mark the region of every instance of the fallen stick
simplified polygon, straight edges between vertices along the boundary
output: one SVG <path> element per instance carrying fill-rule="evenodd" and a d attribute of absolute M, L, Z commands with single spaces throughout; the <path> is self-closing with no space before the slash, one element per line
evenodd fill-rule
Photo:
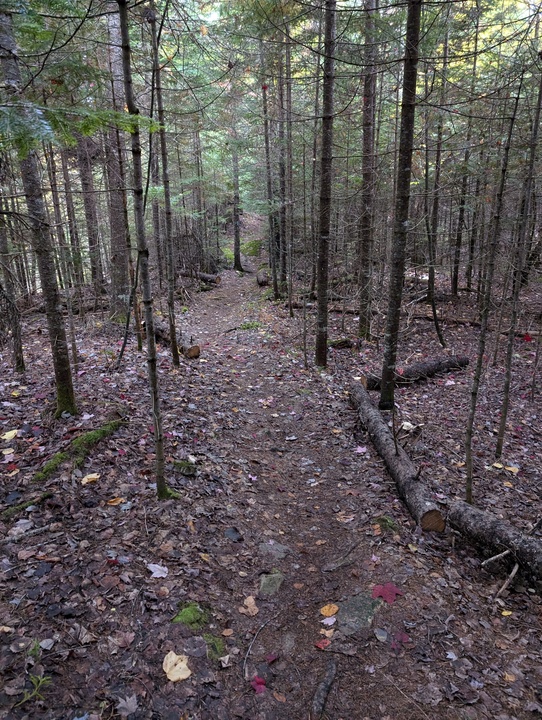
<path fill-rule="evenodd" d="M 395 482 L 400 496 L 413 517 L 423 530 L 442 532 L 445 528 L 445 520 L 438 506 L 429 499 L 429 494 L 423 482 L 419 478 L 419 472 L 401 446 L 397 447 L 393 436 L 379 411 L 374 407 L 366 390 L 360 385 L 351 390 L 351 400 L 378 453 L 382 457 L 391 476 Z"/>
<path fill-rule="evenodd" d="M 440 358 L 423 362 L 418 362 L 404 368 L 400 373 L 396 373 L 395 378 L 395 384 L 398 386 L 408 385 L 434 376 L 438 374 L 464 368 L 469 364 L 469 358 L 461 356 L 452 356 L 447 358 Z M 370 374 L 367 378 L 367 390 L 380 390 L 381 384 L 381 378 Z"/>

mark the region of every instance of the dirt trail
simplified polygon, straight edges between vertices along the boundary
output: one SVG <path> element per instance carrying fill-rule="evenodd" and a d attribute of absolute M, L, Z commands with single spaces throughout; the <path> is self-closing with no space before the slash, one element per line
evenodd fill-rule
<path fill-rule="evenodd" d="M 7 685 L 0 697 L 0 717 L 99 720 L 115 717 L 163 720 L 362 720 L 494 718 L 505 720 L 533 717 L 542 670 L 536 608 L 520 593 L 501 607 L 487 603 L 496 585 L 479 576 L 478 561 L 469 549 L 452 548 L 449 537 L 421 536 L 397 499 L 392 484 L 348 406 L 348 386 L 355 371 L 355 356 L 333 359 L 328 373 L 304 369 L 299 321 L 288 319 L 286 311 L 263 300 L 254 275 L 226 271 L 218 288 L 199 295 L 182 319 L 182 330 L 202 346 L 202 357 L 173 370 L 166 347 L 159 352 L 169 482 L 181 499 L 157 503 L 152 485 L 153 449 L 146 404 L 145 361 L 130 348 L 122 374 L 98 373 L 103 329 L 85 339 L 86 373 L 78 380 L 83 412 L 77 428 L 106 416 L 114 400 L 127 409 L 129 423 L 96 449 L 82 473 L 101 472 L 101 481 L 81 487 L 79 476 L 66 467 L 47 483 L 55 497 L 29 514 L 34 529 L 45 528 L 43 536 L 15 536 L 4 545 L 0 625 L 7 628 L 0 661 Z M 43 699 L 14 708 L 28 682 L 29 647 L 50 638 L 30 668 L 52 678 Z M 187 655 L 192 675 L 185 682 L 169 683 L 161 667 L 168 651 Z M 197 603 L 208 612 L 203 627 L 170 622 L 185 603 Z M 56 424 L 49 431 L 60 446 L 67 428 Z M 112 497 L 122 498 L 123 504 L 109 504 Z"/>

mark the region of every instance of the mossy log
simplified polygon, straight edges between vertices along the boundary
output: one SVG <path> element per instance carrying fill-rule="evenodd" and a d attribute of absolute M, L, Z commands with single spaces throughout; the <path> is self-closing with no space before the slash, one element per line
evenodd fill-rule
<path fill-rule="evenodd" d="M 351 390 L 351 400 L 378 453 L 385 463 L 389 473 L 395 482 L 399 494 L 413 517 L 423 530 L 442 532 L 445 528 L 445 520 L 438 506 L 430 499 L 429 492 L 420 477 L 417 469 L 401 446 L 395 441 L 393 436 L 379 411 L 373 405 L 367 392 L 362 386 L 358 385 Z"/>

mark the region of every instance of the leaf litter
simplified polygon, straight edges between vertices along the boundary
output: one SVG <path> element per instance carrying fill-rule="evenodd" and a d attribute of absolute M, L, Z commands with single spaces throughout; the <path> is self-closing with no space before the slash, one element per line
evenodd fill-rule
<path fill-rule="evenodd" d="M 201 715 L 202 720 L 271 715 L 305 720 L 307 702 L 335 717 L 357 717 L 361 706 L 368 717 L 427 717 L 436 712 L 445 720 L 454 720 L 472 705 L 480 717 L 526 717 L 542 705 L 539 600 L 527 587 L 506 591 L 502 607 L 490 601 L 502 583 L 481 569 L 476 551 L 460 542 L 454 548 L 447 537 L 419 536 L 346 400 L 352 377 L 378 370 L 381 354 L 371 342 L 354 351 L 332 350 L 326 374 L 305 368 L 299 345 L 301 318 L 289 319 L 287 310 L 262 300 L 253 278 L 225 271 L 220 289 L 202 294 L 183 317 L 183 330 L 201 339 L 202 357 L 173 372 L 167 348 L 159 346 L 168 481 L 182 499 L 161 503 L 155 500 L 153 440 L 145 404 L 147 378 L 132 337 L 121 373 L 108 371 L 106 348 L 119 341 L 118 330 L 90 314 L 86 327 L 77 326 L 82 362 L 76 385 L 82 415 L 60 423 L 44 416 L 42 407 L 52 399 L 48 354 L 43 317 L 28 318 L 28 377 L 2 407 L 1 462 L 6 470 L 4 507 L 11 493 L 20 493 L 17 503 L 39 497 L 31 479 L 47 459 L 62 451 L 75 435 L 102 426 L 120 413 L 130 421 L 96 445 L 80 470 L 60 465 L 39 489 L 53 494 L 10 520 L 0 519 L 3 555 L 0 567 L 0 639 L 6 691 L 0 694 L 0 712 L 17 720 L 36 707 L 15 707 L 29 687 L 28 663 L 36 662 L 53 681 L 44 689 L 39 717 L 55 720 L 105 712 L 125 716 Z M 422 430 L 407 449 L 430 469 L 434 494 L 445 497 L 462 491 L 461 443 L 469 376 L 457 373 L 452 384 L 438 380 L 398 391 L 398 425 L 408 423 Z M 489 508 L 533 525 L 542 456 L 536 430 L 537 406 L 520 397 L 510 412 L 511 432 L 501 470 L 483 473 L 495 461 L 486 442 L 477 458 L 482 477 L 477 491 Z M 416 320 L 400 351 L 409 359 L 438 354 L 438 345 Z M 482 396 L 477 441 L 487 438 L 497 415 L 498 385 L 489 378 Z M 474 335 L 467 325 L 447 328 L 456 350 L 472 355 Z M 200 628 L 172 621 L 183 607 L 209 608 Z M 226 652 L 217 661 L 208 655 L 203 634 L 223 637 Z M 259 596 L 259 577 L 282 577 L 274 593 Z M 265 331 L 222 332 L 247 320 L 257 320 Z M 529 342 L 518 349 L 527 374 L 517 382 L 529 388 Z M 163 663 L 169 655 L 167 667 L 182 691 L 172 697 Z M 328 603 L 340 608 L 327 619 L 318 612 Z M 185 474 L 175 462 L 195 465 L 198 474 Z M 340 334 L 340 317 L 330 317 L 330 332 Z M 10 357 L 1 354 L 2 374 L 8 378 Z M 330 652 L 336 662 L 336 681 L 330 681 Z M 254 692 L 245 693 L 248 677 Z"/>

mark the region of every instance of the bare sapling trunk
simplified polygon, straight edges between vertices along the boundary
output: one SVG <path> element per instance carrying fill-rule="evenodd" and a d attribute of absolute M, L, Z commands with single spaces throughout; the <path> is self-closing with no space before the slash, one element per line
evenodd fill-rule
<path fill-rule="evenodd" d="M 153 6 L 148 11 L 146 16 L 151 25 L 152 36 L 154 75 L 158 116 L 160 127 L 159 131 L 162 169 L 162 179 L 164 190 L 165 220 L 165 249 L 168 290 L 168 319 L 172 358 L 173 366 L 180 366 L 179 351 L 176 340 L 177 336 L 175 316 L 175 272 L 173 252 L 172 212 L 170 183 L 164 109 L 162 95 L 161 72 L 159 60 L 159 41 L 156 26 L 156 16 Z"/>
<path fill-rule="evenodd" d="M 474 423 L 478 396 L 481 381 L 485 349 L 486 345 L 492 293 L 492 286 L 497 250 L 500 239 L 501 223 L 510 149 L 521 89 L 521 81 L 515 101 L 502 160 L 499 185 L 494 206 L 494 212 L 490 228 L 485 289 L 482 301 L 480 317 L 481 324 L 479 338 L 477 359 L 471 387 L 471 399 L 465 438 L 466 482 L 466 491 L 465 498 L 467 503 L 472 504 L 473 500 L 473 455 L 472 450 Z"/>
<path fill-rule="evenodd" d="M 389 296 L 384 346 L 381 394 L 378 408 L 390 411 L 394 406 L 395 373 L 405 261 L 405 250 L 409 224 L 410 189 L 414 131 L 418 53 L 422 0 L 409 0 L 408 6 L 401 114 L 394 227 L 389 288 Z"/>
<path fill-rule="evenodd" d="M 125 96 L 128 111 L 133 118 L 131 129 L 131 143 L 133 167 L 133 196 L 138 256 L 140 269 L 147 342 L 147 365 L 154 433 L 156 460 L 156 475 L 157 495 L 161 500 L 177 495 L 168 488 L 165 479 L 164 444 L 158 375 L 152 292 L 149 268 L 149 255 L 145 232 L 143 205 L 143 181 L 139 124 L 138 119 L 139 111 L 134 98 L 132 83 L 130 42 L 129 38 L 127 0 L 118 0 L 122 42 L 122 50 Z"/>
<path fill-rule="evenodd" d="M 325 9 L 323 88 L 322 117 L 322 139 L 320 187 L 319 232 L 317 268 L 317 323 L 315 357 L 316 365 L 325 368 L 327 364 L 328 314 L 328 282 L 331 217 L 332 168 L 333 152 L 333 119 L 334 97 L 334 79 L 335 71 L 334 60 L 336 40 L 336 0 L 326 0 Z"/>

